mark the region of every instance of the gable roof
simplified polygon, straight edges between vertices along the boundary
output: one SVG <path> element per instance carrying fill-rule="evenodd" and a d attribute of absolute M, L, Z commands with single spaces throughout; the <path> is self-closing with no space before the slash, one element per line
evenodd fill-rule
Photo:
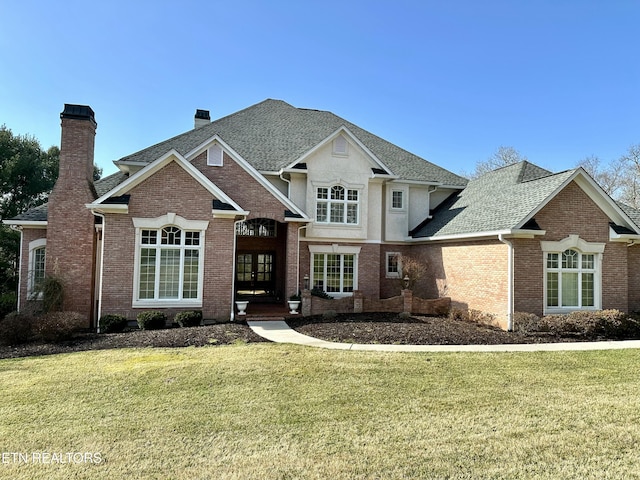
<path fill-rule="evenodd" d="M 466 189 L 453 195 L 437 208 L 430 219 L 411 232 L 414 238 L 444 238 L 452 236 L 471 236 L 481 233 L 487 234 L 518 229 L 529 230 L 540 229 L 531 220 L 535 214 L 572 180 L 579 179 L 595 195 L 600 197 L 601 203 L 609 216 L 622 223 L 637 227 L 627 213 L 608 197 L 586 173 L 582 168 L 560 172 L 554 174 L 531 163 L 524 161 L 492 171 L 476 179 L 470 181 Z"/>
<path fill-rule="evenodd" d="M 356 138 L 397 176 L 403 179 L 430 182 L 453 186 L 465 186 L 467 180 L 419 157 L 329 112 L 294 107 L 283 101 L 268 99 L 255 105 L 147 148 L 118 160 L 115 164 L 132 162 L 149 164 L 172 148 L 184 156 L 211 138 L 217 135 L 256 169 L 261 172 L 278 172 L 297 161 L 312 149 L 343 127 L 349 130 Z"/>

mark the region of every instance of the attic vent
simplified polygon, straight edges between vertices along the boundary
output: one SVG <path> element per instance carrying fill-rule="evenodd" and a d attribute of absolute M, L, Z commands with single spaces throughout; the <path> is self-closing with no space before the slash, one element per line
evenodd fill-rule
<path fill-rule="evenodd" d="M 344 156 L 348 155 L 348 143 L 344 136 L 340 135 L 333 142 L 333 155 Z"/>
<path fill-rule="evenodd" d="M 220 145 L 214 143 L 207 151 L 207 166 L 223 166 L 223 151 Z"/>

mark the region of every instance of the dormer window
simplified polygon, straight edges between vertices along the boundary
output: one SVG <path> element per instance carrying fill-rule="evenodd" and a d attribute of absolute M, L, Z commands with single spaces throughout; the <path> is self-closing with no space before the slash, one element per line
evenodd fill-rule
<path fill-rule="evenodd" d="M 215 144 L 208 148 L 207 153 L 207 166 L 223 166 L 223 151 L 220 145 Z"/>
<path fill-rule="evenodd" d="M 333 144 L 333 155 L 338 156 L 348 156 L 348 142 L 344 136 L 341 135 L 334 139 Z"/>
<path fill-rule="evenodd" d="M 353 225 L 358 224 L 359 210 L 359 191 L 355 189 L 348 189 L 341 185 L 336 185 L 329 187 L 321 187 L 317 188 L 316 221 L 320 223 L 328 223 L 349 224 Z"/>

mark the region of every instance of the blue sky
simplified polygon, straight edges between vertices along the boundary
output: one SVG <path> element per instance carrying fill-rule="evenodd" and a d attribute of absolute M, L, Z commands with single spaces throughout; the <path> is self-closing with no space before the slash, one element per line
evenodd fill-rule
<path fill-rule="evenodd" d="M 477 161 L 486 160 L 500 145 L 512 146 L 537 164 L 556 171 L 571 168 L 585 157 L 595 155 L 607 162 L 624 154 L 630 145 L 640 143 L 640 67 L 637 34 L 640 6 L 637 0 L 484 0 L 338 1 L 330 0 L 140 1 L 132 0 L 86 1 L 2 0 L 0 38 L 0 122 L 17 134 L 32 134 L 47 148 L 60 142 L 59 114 L 65 103 L 88 104 L 97 112 L 96 161 L 108 173 L 115 171 L 112 161 L 192 128 L 195 109 L 209 109 L 214 120 L 269 98 L 281 99 L 295 106 L 330 111 L 414 153 L 455 172 L 472 171 Z"/>

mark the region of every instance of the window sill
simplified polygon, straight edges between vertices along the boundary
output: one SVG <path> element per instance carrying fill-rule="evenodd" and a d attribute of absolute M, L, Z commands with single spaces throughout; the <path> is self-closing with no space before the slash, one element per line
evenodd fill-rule
<path fill-rule="evenodd" d="M 202 300 L 139 300 L 132 303 L 132 308 L 202 308 Z"/>
<path fill-rule="evenodd" d="M 598 311 L 602 309 L 599 307 L 546 307 L 543 313 L 544 315 L 563 314 L 568 314 L 577 311 Z"/>

